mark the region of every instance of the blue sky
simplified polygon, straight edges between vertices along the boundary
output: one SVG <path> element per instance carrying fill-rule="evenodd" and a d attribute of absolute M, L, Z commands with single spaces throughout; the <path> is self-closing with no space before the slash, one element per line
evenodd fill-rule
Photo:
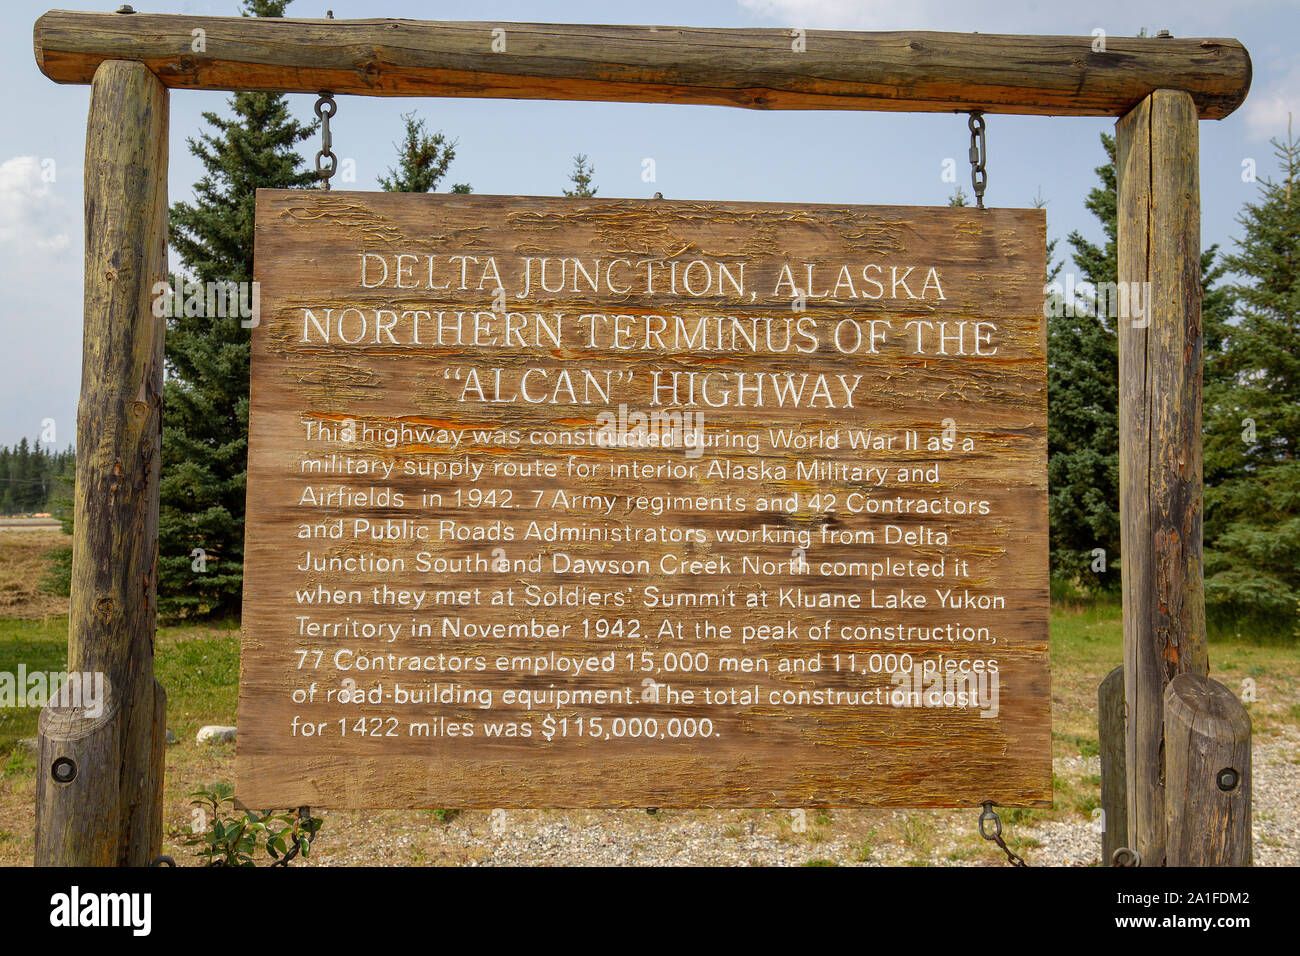
<path fill-rule="evenodd" d="M 953 157 L 969 194 L 965 115 L 760 111 L 698 106 L 339 97 L 334 150 L 356 164 L 357 181 L 342 188 L 372 189 L 391 163 L 403 113 L 413 110 L 460 143 L 447 183 L 468 181 L 477 193 L 557 195 L 564 186 L 575 152 L 590 156 L 602 197 L 643 197 L 660 190 L 667 198 L 832 203 L 936 205 L 945 203 L 954 186 L 941 180 L 944 159 Z M 419 3 L 406 0 L 295 0 L 289 15 L 363 17 L 891 30 L 910 29 L 1088 36 L 1098 26 L 1113 36 L 1168 28 L 1176 36 L 1234 36 L 1248 46 L 1254 65 L 1253 87 L 1245 105 L 1226 120 L 1201 123 L 1202 241 L 1230 246 L 1240 205 L 1255 196 L 1256 186 L 1242 181 L 1242 160 L 1254 159 L 1265 176 L 1275 167 L 1269 138 L 1285 135 L 1288 112 L 1300 113 L 1300 5 L 1294 0 L 1096 0 L 1088 4 L 1047 0 L 716 0 L 621 2 L 475 0 Z M 31 26 L 50 3 L 6 0 L 0 34 L 0 117 L 0 280 L 6 290 L 7 373 L 0 377 L 0 444 L 38 436 L 44 419 L 54 419 L 58 446 L 74 441 L 82 320 L 82 170 L 88 87 L 55 85 L 38 72 L 31 52 Z M 1074 228 L 1099 239 L 1099 229 L 1082 204 L 1103 158 L 1098 134 L 1114 129 L 1112 119 L 988 116 L 989 206 L 1028 206 L 1038 194 L 1047 200 L 1049 236 L 1063 237 Z M 202 169 L 184 145 L 201 127 L 202 110 L 223 111 L 227 94 L 177 90 L 172 97 L 169 199 L 187 198 Z M 152 12 L 235 15 L 238 0 L 145 0 L 134 5 Z M 310 118 L 314 97 L 293 96 L 290 105 L 304 119 Z M 641 181 L 642 160 L 655 159 L 656 183 Z"/>

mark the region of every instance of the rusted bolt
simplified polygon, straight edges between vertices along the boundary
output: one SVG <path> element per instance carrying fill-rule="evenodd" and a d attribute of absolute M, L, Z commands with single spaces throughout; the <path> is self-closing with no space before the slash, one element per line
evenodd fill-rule
<path fill-rule="evenodd" d="M 1240 775 L 1235 769 L 1230 767 L 1220 770 L 1217 775 L 1216 780 L 1219 789 L 1224 792 L 1229 792 L 1237 788 L 1240 781 Z"/>
<path fill-rule="evenodd" d="M 71 759 L 67 757 L 59 757 L 51 764 L 51 776 L 56 782 L 66 784 L 71 782 L 77 777 L 77 767 L 75 762 Z"/>

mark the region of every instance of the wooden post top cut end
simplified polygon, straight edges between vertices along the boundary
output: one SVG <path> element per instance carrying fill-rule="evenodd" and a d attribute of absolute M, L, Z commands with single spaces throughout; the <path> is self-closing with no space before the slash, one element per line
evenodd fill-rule
<path fill-rule="evenodd" d="M 38 717 L 38 733 L 47 739 L 65 741 L 77 740 L 96 733 L 98 729 L 113 720 L 119 708 L 119 701 L 107 676 L 101 673 L 74 672 L 68 675 L 68 679 L 52 696 Z"/>
<path fill-rule="evenodd" d="M 1183 673 L 1174 677 L 1165 688 L 1164 700 L 1167 722 L 1176 722 L 1195 729 L 1199 733 L 1213 737 L 1226 736 L 1229 740 L 1234 737 L 1248 739 L 1251 732 L 1251 721 L 1249 713 L 1233 692 L 1218 681 L 1193 673 Z"/>
<path fill-rule="evenodd" d="M 1192 96 L 1200 118 L 1223 118 L 1243 103 L 1251 82 L 1250 56 L 1238 40 L 1004 35 L 927 32 L 879 32 L 425 21 L 387 19 L 325 20 L 74 12 L 54 10 L 37 19 L 34 30 L 34 57 L 43 74 L 58 83 L 88 83 L 104 59 L 143 61 L 169 88 L 307 93 L 328 89 L 337 94 L 579 100 L 724 105 L 755 109 L 806 109 L 929 112 L 970 111 L 1047 115 L 1121 116 L 1156 89 L 1182 89 Z"/>

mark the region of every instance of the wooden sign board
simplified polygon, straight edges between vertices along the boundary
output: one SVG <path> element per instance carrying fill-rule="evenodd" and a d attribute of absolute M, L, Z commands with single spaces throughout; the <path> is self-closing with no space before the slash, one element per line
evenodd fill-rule
<path fill-rule="evenodd" d="M 256 261 L 261 323 L 254 329 L 237 796 L 245 805 L 367 807 L 926 806 L 1047 805 L 1051 802 L 1043 212 L 1029 211 L 261 190 L 257 202 Z"/>

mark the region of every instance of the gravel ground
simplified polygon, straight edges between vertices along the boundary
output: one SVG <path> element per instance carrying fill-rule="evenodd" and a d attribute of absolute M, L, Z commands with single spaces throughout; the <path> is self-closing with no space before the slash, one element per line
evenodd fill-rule
<path fill-rule="evenodd" d="M 913 862 L 916 855 L 905 847 L 846 835 L 824 835 L 822 827 L 811 826 L 804 834 L 789 829 L 790 815 L 779 811 L 661 811 L 653 816 L 643 811 L 520 811 L 495 815 L 479 811 L 462 813 L 449 823 L 395 828 L 391 821 L 380 821 L 366 840 L 368 848 L 359 852 L 322 852 L 316 862 L 325 865 L 347 865 L 380 860 L 391 864 L 454 863 L 475 866 L 539 865 L 544 866 L 732 866 L 897 865 Z M 837 828 L 851 815 L 838 811 L 834 817 Z M 944 863 L 932 853 L 926 854 L 925 865 Z"/>
<path fill-rule="evenodd" d="M 1274 736 L 1256 744 L 1253 750 L 1253 827 L 1255 864 L 1266 866 L 1300 866 L 1300 731 L 1293 727 L 1287 727 Z"/>
<path fill-rule="evenodd" d="M 466 811 L 442 823 L 427 812 L 370 814 L 328 813 L 316 865 L 341 865 L 382 862 L 396 864 L 660 866 L 835 865 L 1005 865 L 1003 854 L 975 834 L 977 811 L 809 811 L 800 819 L 787 811 L 532 811 Z M 1255 741 L 1255 861 L 1258 866 L 1300 865 L 1300 730 L 1288 726 Z M 1100 823 L 1075 813 L 1005 825 L 1011 844 L 1031 866 L 1087 866 L 1100 864 Z M 1083 786 L 1100 771 L 1097 757 L 1070 757 L 1054 761 L 1056 776 Z M 347 848 L 333 848 L 327 834 L 335 827 L 350 830 Z"/>
<path fill-rule="evenodd" d="M 1262 866 L 1300 866 L 1300 733 L 1289 727 L 1269 737 L 1257 738 L 1252 751 L 1253 771 L 1253 812 L 1254 864 Z M 1097 865 L 1100 861 L 1100 829 L 1098 823 L 1077 820 L 1046 823 L 1024 829 L 1024 835 L 1040 843 L 1025 857 L 1033 865 Z M 1099 758 L 1076 758 L 1054 761 L 1054 768 L 1059 773 L 1086 761 L 1086 772 L 1099 773 Z"/>

